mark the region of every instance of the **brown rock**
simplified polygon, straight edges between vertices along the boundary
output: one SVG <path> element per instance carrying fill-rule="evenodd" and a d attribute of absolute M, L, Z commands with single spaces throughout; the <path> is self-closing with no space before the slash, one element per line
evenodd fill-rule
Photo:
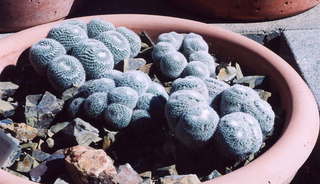
<path fill-rule="evenodd" d="M 160 184 L 201 184 L 201 183 L 197 176 L 192 174 L 188 175 L 177 175 L 167 176 L 160 179 Z"/>
<path fill-rule="evenodd" d="M 116 184 L 113 180 L 117 173 L 116 169 L 113 164 L 113 160 L 102 150 L 97 150 L 87 146 L 75 146 L 65 150 L 65 160 L 67 169 L 72 178 L 73 181 L 78 184 Z"/>
<path fill-rule="evenodd" d="M 118 175 L 116 177 L 115 181 L 119 184 L 139 184 L 143 182 L 143 180 L 137 172 L 132 168 L 130 164 L 127 164 L 119 166 L 118 171 Z"/>
<path fill-rule="evenodd" d="M 0 124 L 0 128 L 2 128 L 13 133 L 15 135 L 14 137 L 24 142 L 27 142 L 33 140 L 38 135 L 38 131 L 37 129 L 30 126 L 24 123 L 13 123 L 11 124 Z"/>

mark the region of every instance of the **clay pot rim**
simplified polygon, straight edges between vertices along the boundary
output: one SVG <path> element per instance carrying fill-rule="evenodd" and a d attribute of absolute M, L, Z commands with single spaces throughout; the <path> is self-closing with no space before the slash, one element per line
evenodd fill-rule
<path fill-rule="evenodd" d="M 206 182 L 206 184 L 235 183 L 260 183 L 268 181 L 272 183 L 279 183 L 288 182 L 288 176 L 293 177 L 292 175 L 307 159 L 314 147 L 318 136 L 319 128 L 319 114 L 317 105 L 311 92 L 303 80 L 293 68 L 277 55 L 263 46 L 255 42 L 236 33 L 211 25 L 189 20 L 177 18 L 161 16 L 132 14 L 122 14 L 118 15 L 109 15 L 82 17 L 78 20 L 90 21 L 92 18 L 99 17 L 108 20 L 118 25 L 126 25 L 132 29 L 146 27 L 150 30 L 160 30 L 164 27 L 170 27 L 181 30 L 186 29 L 191 29 L 196 30 L 200 34 L 213 35 L 233 44 L 244 47 L 249 51 L 269 62 L 264 64 L 271 65 L 281 76 L 286 83 L 283 83 L 289 88 L 288 94 L 291 98 L 292 107 L 291 112 L 287 112 L 287 121 L 290 122 L 277 142 L 263 154 L 247 165 L 228 174 Z M 0 40 L 0 58 L 6 60 L 18 59 L 11 56 L 19 54 L 33 43 L 39 40 L 40 37 L 44 37 L 50 28 L 60 22 L 54 22 L 25 30 Z M 0 68 L 6 66 L 9 62 L 0 62 Z M 290 157 L 294 159 L 287 161 L 282 159 L 289 159 Z M 304 126 L 306 121 L 309 126 Z M 286 161 L 286 165 L 281 163 Z M 0 176 L 5 175 L 0 172 Z"/>

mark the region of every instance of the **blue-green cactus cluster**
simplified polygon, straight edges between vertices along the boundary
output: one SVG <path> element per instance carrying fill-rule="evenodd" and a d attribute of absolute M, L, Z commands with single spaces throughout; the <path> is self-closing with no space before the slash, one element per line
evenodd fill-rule
<path fill-rule="evenodd" d="M 217 142 L 218 150 L 225 156 L 229 158 L 244 158 L 249 155 L 258 152 L 262 144 L 263 139 L 263 135 L 260 127 L 258 121 L 254 117 L 249 114 L 241 112 L 235 112 L 224 116 L 220 120 L 217 130 L 216 137 L 215 141 Z"/>
<path fill-rule="evenodd" d="M 152 57 L 154 61 L 160 63 L 160 70 L 162 74 L 170 79 L 176 79 L 180 77 L 190 76 L 194 76 L 202 78 L 210 77 L 215 77 L 216 63 L 216 59 L 208 53 L 209 48 L 206 42 L 202 37 L 203 36 L 193 33 L 185 34 L 181 34 L 174 32 L 170 32 L 168 33 L 164 33 L 159 35 L 158 39 L 158 43 L 154 47 L 152 53 Z"/>
<path fill-rule="evenodd" d="M 80 27 L 76 25 L 68 24 L 60 24 L 60 25 L 53 27 L 49 32 L 47 37 L 53 39 L 54 39 L 61 43 L 65 48 L 68 51 L 74 47 L 80 42 L 87 39 L 88 37 L 86 32 Z"/>
<path fill-rule="evenodd" d="M 203 63 L 199 61 L 191 61 L 191 62 L 187 64 L 187 65 L 184 69 L 181 75 L 181 77 L 192 76 L 198 77 L 202 79 L 207 78 L 211 75 L 210 74 L 208 67 Z"/>
<path fill-rule="evenodd" d="M 211 141 L 217 127 L 219 120 L 219 116 L 210 106 L 206 105 L 193 107 L 189 112 L 183 113 L 175 129 L 175 135 L 178 140 L 182 143 L 189 148 L 196 149 L 204 146 Z"/>
<path fill-rule="evenodd" d="M 182 73 L 184 69 L 187 65 L 187 61 L 183 54 L 177 51 L 174 52 L 172 51 L 161 57 L 160 62 L 160 70 L 162 73 L 162 74 L 171 79 L 175 79 L 179 77 Z"/>
<path fill-rule="evenodd" d="M 130 57 L 134 57 L 138 55 L 141 49 L 141 39 L 135 32 L 125 27 L 120 27 L 116 28 L 112 23 L 99 19 L 93 19 L 87 25 L 85 22 L 78 20 L 70 20 L 64 21 L 60 24 L 52 28 L 49 32 L 46 39 L 42 40 L 31 47 L 29 54 L 30 62 L 37 73 L 42 76 L 47 76 L 48 65 L 54 61 L 59 56 L 68 54 L 78 59 L 85 71 L 85 80 L 91 80 L 103 78 L 109 78 L 115 81 L 119 81 L 122 77 L 122 73 L 113 69 L 119 62 Z M 47 79 L 53 84 L 56 79 Z M 59 92 L 65 88 L 60 88 Z M 58 86 L 54 86 L 56 89 Z"/>
<path fill-rule="evenodd" d="M 93 79 L 97 79 L 101 73 L 103 73 L 109 70 L 112 70 L 114 66 L 114 62 L 112 53 L 110 52 L 108 48 L 105 47 L 103 43 L 97 40 L 92 39 L 88 39 L 81 42 L 75 47 L 71 50 L 70 54 L 75 57 L 80 61 L 84 68 L 86 72 L 86 76 L 88 80 Z"/>
<path fill-rule="evenodd" d="M 83 111 L 85 113 L 84 115 L 90 119 L 96 119 L 104 110 L 107 106 L 108 102 L 108 93 L 100 92 L 96 92 L 98 93 L 94 93 L 87 98 L 85 100 L 82 105 Z"/>
<path fill-rule="evenodd" d="M 140 71 L 128 71 L 124 73 L 123 73 L 122 77 L 118 80 L 116 81 L 116 85 L 118 86 L 129 87 L 135 90 L 139 94 L 137 95 L 142 95 L 148 88 L 151 82 L 151 80 L 149 76 L 145 73 Z"/>
<path fill-rule="evenodd" d="M 245 86 L 239 85 L 235 85 L 223 91 L 221 95 L 220 112 L 223 116 L 224 115 L 235 112 L 244 112 L 249 114 L 253 116 L 259 123 L 264 136 L 268 136 L 272 133 L 274 125 L 275 115 L 270 104 L 261 99 L 256 91 L 251 88 Z"/>
<path fill-rule="evenodd" d="M 169 95 L 168 94 L 163 86 L 155 82 L 152 82 L 149 76 L 142 72 L 138 71 L 130 71 L 122 73 L 123 72 L 118 71 L 120 75 L 120 79 L 114 80 L 112 78 L 103 78 L 86 81 L 82 86 L 78 88 L 78 92 L 67 106 L 67 112 L 71 118 L 77 116 L 87 118 L 90 120 L 97 120 L 104 123 L 105 126 L 114 130 L 119 130 L 128 127 L 132 121 L 135 125 L 130 127 L 136 130 L 141 131 L 154 127 L 155 124 L 150 123 L 150 126 L 144 126 L 140 123 L 135 123 L 143 121 L 147 117 L 135 113 L 145 110 L 144 114 L 148 114 L 153 121 L 160 117 L 163 117 L 164 108 Z M 132 117 L 136 119 L 131 120 Z M 135 111 L 134 116 L 132 116 Z"/>
<path fill-rule="evenodd" d="M 46 38 L 42 40 L 35 44 L 31 46 L 29 54 L 29 58 L 30 62 L 34 69 L 38 74 L 42 76 L 46 76 L 47 66 L 53 59 L 59 56 L 67 54 L 66 53 L 66 51 L 63 45 L 61 45 L 58 41 L 51 39 Z"/>
<path fill-rule="evenodd" d="M 102 78 L 100 79 L 90 80 L 85 82 L 78 90 L 78 96 L 85 97 L 85 98 L 89 96 L 94 93 L 101 92 L 108 92 L 112 89 L 115 88 L 115 84 L 114 80 L 106 78 Z"/>
<path fill-rule="evenodd" d="M 62 22 L 61 24 L 69 24 L 79 26 L 81 28 L 87 33 L 87 24 L 84 22 L 80 20 L 70 19 L 72 20 L 67 20 Z"/>
<path fill-rule="evenodd" d="M 179 90 L 192 90 L 196 91 L 201 94 L 204 98 L 209 100 L 209 94 L 208 89 L 204 81 L 197 77 L 192 76 L 188 76 L 184 78 L 179 78 L 174 81 L 173 81 L 172 85 L 171 92 L 172 93 Z"/>
<path fill-rule="evenodd" d="M 101 33 L 96 37 L 94 38 L 102 42 L 110 51 L 113 54 L 114 58 L 114 63 L 117 64 L 121 61 L 130 57 L 130 55 L 131 51 L 129 42 L 123 35 L 116 31 L 108 31 Z"/>
<path fill-rule="evenodd" d="M 132 58 L 136 57 L 139 53 L 141 49 L 141 40 L 139 36 L 136 33 L 129 29 L 125 27 L 119 27 L 115 30 L 124 36 L 129 42 L 130 48 L 130 57 Z"/>
<path fill-rule="evenodd" d="M 100 19 L 94 18 L 96 19 L 92 19 L 87 25 L 88 36 L 89 38 L 93 38 L 97 37 L 100 33 L 108 31 L 111 31 L 116 29 L 114 25 L 110 22 L 105 21 Z"/>
<path fill-rule="evenodd" d="M 86 78 L 85 73 L 85 71 L 79 60 L 72 56 L 64 55 L 52 59 L 54 60 L 48 64 L 47 73 L 47 77 L 52 86 L 58 91 L 60 91 L 60 92 L 72 87 L 79 87 L 84 83 Z"/>
<path fill-rule="evenodd" d="M 183 42 L 184 36 L 185 35 L 174 32 L 170 32 L 168 33 L 164 33 L 160 34 L 158 38 L 158 42 L 167 42 L 171 44 L 176 50 L 179 50 L 180 49 Z"/>
<path fill-rule="evenodd" d="M 205 65 L 208 69 L 211 77 L 215 77 L 216 75 L 216 66 L 217 68 L 216 58 L 208 53 L 209 52 L 203 51 L 199 51 L 195 52 L 194 51 L 191 55 L 190 53 L 189 60 L 190 62 L 195 61 L 199 61 L 205 64 Z"/>

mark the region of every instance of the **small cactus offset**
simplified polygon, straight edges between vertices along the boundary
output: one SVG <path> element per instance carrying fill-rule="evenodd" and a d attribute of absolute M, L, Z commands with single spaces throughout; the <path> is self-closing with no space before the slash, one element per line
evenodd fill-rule
<path fill-rule="evenodd" d="M 102 42 L 110 51 L 113 54 L 114 58 L 114 64 L 118 64 L 121 61 L 130 57 L 131 51 L 129 42 L 123 35 L 118 32 L 114 31 L 107 31 L 100 34 L 96 37 L 94 38 Z"/>
<path fill-rule="evenodd" d="M 114 30 L 116 29 L 114 25 L 110 22 L 105 21 L 100 19 L 92 19 L 87 25 L 87 30 L 89 39 L 90 38 L 94 38 L 96 37 L 103 32 Z"/>
<path fill-rule="evenodd" d="M 61 43 L 65 48 L 68 52 L 70 50 L 82 41 L 87 39 L 88 37 L 85 31 L 80 27 L 76 25 L 68 24 L 61 24 L 55 27 L 50 30 L 47 36 L 49 38 L 54 39 Z"/>
<path fill-rule="evenodd" d="M 262 145 L 263 136 L 259 124 L 255 118 L 248 114 L 240 112 L 235 112 L 222 117 L 218 125 L 217 132 L 216 140 L 219 150 L 224 156 L 232 158 L 245 158 L 245 156 L 256 153 Z"/>
<path fill-rule="evenodd" d="M 141 40 L 139 36 L 136 33 L 129 29 L 125 27 L 119 27 L 115 30 L 120 33 L 129 41 L 130 47 L 130 57 L 136 57 L 139 53 L 141 49 Z"/>
<path fill-rule="evenodd" d="M 54 59 L 59 56 L 67 54 L 66 53 L 66 51 L 63 45 L 61 45 L 58 41 L 51 39 L 46 38 L 42 40 L 35 44 L 31 46 L 29 53 L 29 58 L 30 62 L 34 69 L 38 74 L 42 76 L 46 76 L 47 68 L 48 64 Z"/>
<path fill-rule="evenodd" d="M 88 80 L 93 79 L 97 79 L 101 73 L 103 73 L 107 70 L 112 70 L 114 66 L 114 62 L 112 53 L 110 52 L 108 48 L 106 48 L 102 42 L 92 39 L 88 39 L 81 42 L 76 46 L 72 48 L 70 54 L 75 57 L 80 61 L 84 68 L 86 72 L 86 76 Z"/>
<path fill-rule="evenodd" d="M 49 63 L 47 71 L 47 77 L 52 86 L 58 91 L 60 91 L 60 92 L 72 87 L 80 87 L 85 81 L 85 71 L 79 60 L 74 57 L 66 55 L 63 55 L 56 58 L 50 63 Z"/>

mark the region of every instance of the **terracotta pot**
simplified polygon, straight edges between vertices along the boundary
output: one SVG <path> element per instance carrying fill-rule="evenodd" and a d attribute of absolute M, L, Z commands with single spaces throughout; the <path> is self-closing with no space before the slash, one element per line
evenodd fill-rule
<path fill-rule="evenodd" d="M 0 0 L 0 32 L 9 32 L 18 31 L 30 27 L 41 24 L 50 22 L 61 19 L 65 17 L 69 14 L 71 10 L 78 6 L 81 0 Z"/>
<path fill-rule="evenodd" d="M 99 17 L 114 23 L 116 26 L 126 26 L 138 32 L 145 31 L 155 38 L 158 34 L 171 31 L 184 32 L 194 32 L 203 35 L 209 43 L 213 43 L 212 46 L 216 53 L 228 56 L 235 56 L 242 67 L 253 73 L 267 75 L 270 79 L 274 92 L 280 95 L 279 105 L 285 110 L 286 114 L 285 124 L 281 136 L 274 145 L 259 157 L 246 166 L 206 183 L 229 184 L 235 183 L 240 184 L 278 184 L 289 183 L 298 170 L 306 160 L 313 149 L 317 139 L 319 130 L 319 115 L 316 103 L 314 97 L 305 83 L 295 70 L 282 59 L 271 51 L 259 44 L 238 34 L 230 32 L 214 26 L 189 20 L 159 16 L 139 15 L 106 15 Z M 0 70 L 11 64 L 16 63 L 21 53 L 34 43 L 45 37 L 50 28 L 58 22 L 48 24 L 35 27 L 18 33 L 0 40 Z M 86 21 L 90 20 L 94 17 L 84 17 L 79 19 Z M 11 182 L 16 180 L 12 177 Z M 2 171 L 0 174 L 5 176 Z"/>
<path fill-rule="evenodd" d="M 315 6 L 320 3 L 320 0 L 173 0 L 180 6 L 210 18 L 218 18 L 238 20 L 270 20 L 277 19 L 298 14 L 303 12 Z"/>

